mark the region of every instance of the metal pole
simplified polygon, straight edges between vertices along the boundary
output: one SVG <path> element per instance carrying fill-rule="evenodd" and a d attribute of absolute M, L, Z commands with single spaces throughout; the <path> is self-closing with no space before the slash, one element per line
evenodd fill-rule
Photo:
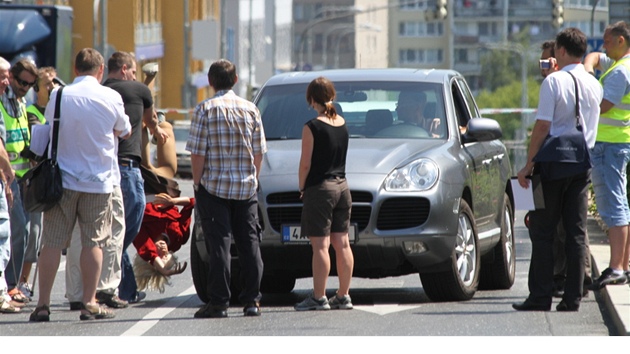
<path fill-rule="evenodd" d="M 184 62 L 183 68 L 184 78 L 184 83 L 182 91 L 183 95 L 182 99 L 184 108 L 190 108 L 190 93 L 189 86 L 190 78 L 189 80 L 190 64 L 190 49 L 189 42 L 190 32 L 189 34 L 190 26 L 189 21 L 190 17 L 189 10 L 189 0 L 184 0 L 183 7 L 184 5 L 184 36 L 183 40 L 184 50 L 183 56 Z"/>
<path fill-rule="evenodd" d="M 591 13 L 591 25 L 590 32 L 591 38 L 594 38 L 594 17 L 597 4 L 598 6 L 599 0 L 596 0 L 593 5 Z"/>
<path fill-rule="evenodd" d="M 93 0 L 93 48 L 97 49 L 98 47 L 99 49 L 99 43 L 98 39 L 99 37 L 97 23 L 98 25 L 98 15 L 100 7 L 100 0 Z"/>
<path fill-rule="evenodd" d="M 227 9 L 226 0 L 221 0 L 220 5 L 221 7 L 220 12 L 221 10 L 220 23 L 220 34 L 221 38 L 220 45 L 220 54 L 221 58 L 226 58 L 227 47 L 226 34 L 226 25 Z"/>
<path fill-rule="evenodd" d="M 252 63 L 253 55 L 253 42 L 252 44 L 253 36 L 252 28 L 253 18 L 253 0 L 249 0 L 249 9 L 248 32 L 248 74 L 247 95 L 247 99 L 250 100 L 252 99 L 252 83 L 253 78 L 252 73 L 253 67 Z"/>
<path fill-rule="evenodd" d="M 101 47 L 100 45 L 102 55 L 105 56 L 108 54 L 106 53 L 107 47 L 107 0 L 102 0 L 101 3 Z M 109 58 L 105 58 L 106 61 Z"/>

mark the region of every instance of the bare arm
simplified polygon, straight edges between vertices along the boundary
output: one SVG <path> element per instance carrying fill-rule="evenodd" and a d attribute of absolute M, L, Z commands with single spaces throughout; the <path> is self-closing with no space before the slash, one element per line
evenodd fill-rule
<path fill-rule="evenodd" d="M 600 54 L 602 53 L 596 52 L 592 52 L 588 54 L 587 54 L 585 58 L 584 59 L 584 66 L 586 71 L 590 73 L 593 73 L 595 69 L 601 69 L 600 62 Z"/>
<path fill-rule="evenodd" d="M 302 192 L 305 187 L 305 182 L 311 167 L 311 161 L 313 150 L 314 143 L 314 139 L 311 130 L 306 126 L 304 126 L 302 134 L 302 146 L 300 163 L 299 168 L 299 190 Z"/>
<path fill-rule="evenodd" d="M 201 155 L 191 154 L 192 173 L 193 179 L 193 185 L 199 185 L 201 180 L 202 175 L 205 161 L 205 156 Z"/>
<path fill-rule="evenodd" d="M 143 112 L 143 122 L 147 128 L 148 128 L 152 135 L 157 137 L 158 143 L 160 145 L 164 144 L 168 138 L 168 134 L 159 126 L 158 122 L 157 114 L 153 107 L 149 107 L 151 108 L 146 108 Z"/>

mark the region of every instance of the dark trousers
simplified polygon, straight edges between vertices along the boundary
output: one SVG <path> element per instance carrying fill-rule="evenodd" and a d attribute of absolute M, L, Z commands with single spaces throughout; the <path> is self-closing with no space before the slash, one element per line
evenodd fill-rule
<path fill-rule="evenodd" d="M 246 200 L 234 200 L 218 198 L 200 186 L 195 194 L 197 211 L 200 218 L 210 262 L 208 276 L 208 291 L 210 304 L 217 306 L 228 306 L 230 298 L 231 260 L 230 250 L 232 237 L 236 246 L 240 265 L 240 282 L 242 290 L 239 296 L 240 303 L 247 304 L 253 302 L 259 302 L 261 298 L 260 287 L 263 270 L 263 264 L 260 251 L 261 231 L 258 219 L 258 209 L 257 194 Z"/>
<path fill-rule="evenodd" d="M 537 210 L 530 213 L 530 223 L 529 232 L 532 245 L 532 251 L 528 284 L 530 293 L 529 300 L 537 304 L 550 305 L 552 300 L 554 268 L 554 256 L 553 245 L 558 223 L 561 219 L 566 234 L 565 239 L 565 249 L 567 270 L 565 288 L 563 300 L 569 304 L 579 304 L 581 299 L 585 265 L 584 261 L 586 249 L 585 245 L 588 201 L 588 187 L 590 183 L 590 170 L 589 172 L 558 180 L 541 180 L 545 204 L 545 209 Z"/>

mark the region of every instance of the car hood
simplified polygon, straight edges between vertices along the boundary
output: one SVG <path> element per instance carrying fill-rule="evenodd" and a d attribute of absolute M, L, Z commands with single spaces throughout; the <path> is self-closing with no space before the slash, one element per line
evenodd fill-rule
<path fill-rule="evenodd" d="M 444 140 L 398 139 L 350 139 L 346 165 L 346 174 L 361 174 L 365 173 L 376 174 L 388 174 L 394 169 L 420 156 L 427 156 L 428 150 L 444 144 Z M 277 141 L 268 141 L 268 151 L 265 156 L 263 166 L 261 170 L 261 177 L 289 175 L 297 175 L 301 151 L 301 140 L 279 140 Z"/>

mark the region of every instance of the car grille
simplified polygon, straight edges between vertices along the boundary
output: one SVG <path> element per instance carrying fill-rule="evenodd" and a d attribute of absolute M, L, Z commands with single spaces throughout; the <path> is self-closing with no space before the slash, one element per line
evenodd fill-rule
<path fill-rule="evenodd" d="M 271 227 L 277 232 L 281 232 L 281 224 L 300 224 L 301 220 L 302 206 L 302 202 L 299 197 L 299 192 L 271 193 L 267 198 L 267 211 Z M 367 205 L 356 205 L 356 203 L 371 203 L 373 198 L 371 192 L 351 191 L 353 203 L 351 218 L 351 223 L 357 223 L 360 231 L 364 230 L 368 224 L 371 212 L 371 206 Z M 292 206 L 273 206 L 279 204 L 300 204 Z"/>
<path fill-rule="evenodd" d="M 426 222 L 430 211 L 430 203 L 428 199 L 412 197 L 411 198 L 400 197 L 396 198 L 387 199 L 381 206 L 377 220 L 377 229 L 382 230 L 389 230 L 416 227 Z"/>

